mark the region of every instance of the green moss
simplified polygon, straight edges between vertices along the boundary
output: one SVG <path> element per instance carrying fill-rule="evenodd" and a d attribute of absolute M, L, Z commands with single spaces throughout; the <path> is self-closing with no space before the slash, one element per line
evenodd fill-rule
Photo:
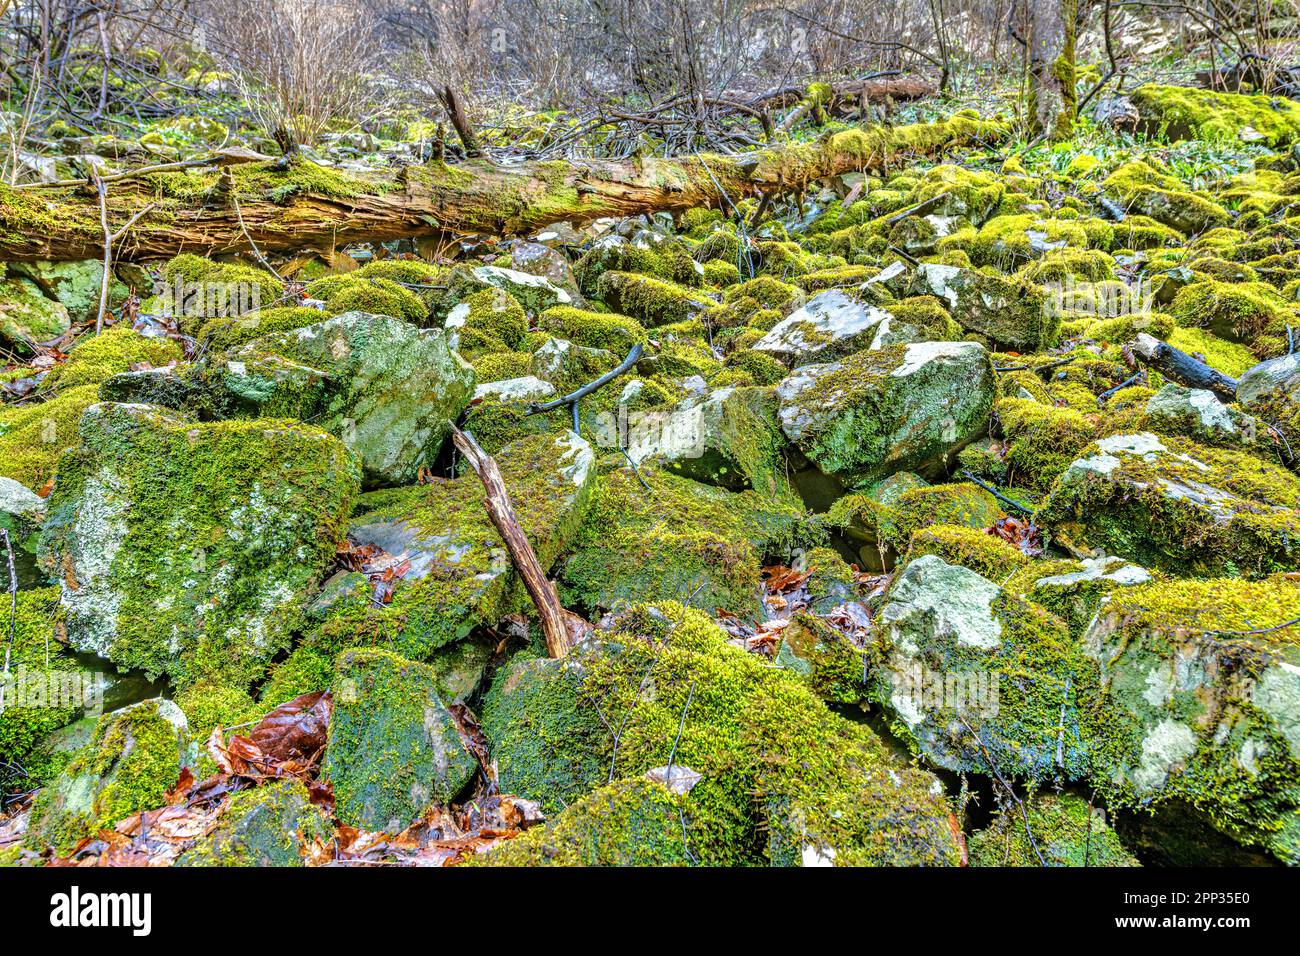
<path fill-rule="evenodd" d="M 41 384 L 46 389 L 68 388 L 100 382 L 114 374 L 127 371 L 136 363 L 159 367 L 182 358 L 181 348 L 169 339 L 145 337 L 122 324 L 107 329 L 98 335 L 81 339 L 70 352 L 66 361 L 52 369 Z"/>
<path fill-rule="evenodd" d="M 1064 283 L 1069 280 L 1078 280 L 1094 282 L 1115 278 L 1113 257 L 1097 248 L 1078 248 L 1066 247 L 1050 251 L 1041 258 L 1023 267 L 1020 273 L 1028 280 L 1039 284 Z"/>
<path fill-rule="evenodd" d="M 1300 568 L 1300 520 L 1295 509 L 1300 502 L 1300 478 L 1249 454 L 1198 445 L 1187 440 L 1141 433 L 1104 439 L 1101 446 L 1071 466 L 1056 483 L 1035 520 L 1051 528 L 1058 541 L 1078 547 L 1098 548 L 1149 567 L 1194 574 L 1234 573 L 1253 576 Z M 1155 449 L 1142 454 L 1124 450 L 1131 447 Z"/>
<path fill-rule="evenodd" d="M 881 521 L 880 532 L 882 539 L 899 550 L 904 550 L 916 531 L 934 525 L 956 525 L 967 528 L 985 529 L 993 525 L 1003 512 L 995 496 L 970 482 L 928 486 L 905 491 L 892 502 Z"/>
<path fill-rule="evenodd" d="M 47 690 L 51 687 L 45 675 L 64 675 L 80 670 L 62 640 L 62 627 L 57 587 L 18 591 L 16 599 L 16 616 L 11 615 L 11 600 L 0 601 L 0 634 L 4 634 L 11 671 L 3 681 L 5 705 L 0 711 L 0 792 L 30 789 L 54 777 L 64 761 L 49 745 L 49 735 L 77 718 L 85 699 L 80 693 L 64 707 L 46 697 L 48 706 L 24 706 L 25 688 Z M 13 644 L 7 640 L 12 628 Z"/>
<path fill-rule="evenodd" d="M 0 475 L 11 478 L 32 489 L 39 489 L 54 477 L 62 451 L 76 442 L 77 425 L 86 409 L 97 401 L 98 385 L 88 384 L 66 388 L 46 401 L 0 407 Z"/>
<path fill-rule="evenodd" d="M 624 602 L 673 599 L 710 609 L 722 607 L 739 614 L 756 614 L 761 557 L 788 548 L 798 534 L 803 509 L 788 496 L 752 491 L 733 493 L 643 466 L 639 475 L 651 487 L 648 493 L 631 469 L 622 468 L 605 474 L 591 514 L 561 573 L 561 596 L 568 604 L 588 609 L 613 608 Z"/>
<path fill-rule="evenodd" d="M 478 767 L 463 745 L 455 725 L 437 693 L 438 679 L 433 669 L 380 649 L 346 651 L 339 656 L 333 690 L 334 705 L 322 774 L 333 785 L 338 819 L 348 825 L 397 832 L 412 823 L 430 804 L 450 804 Z"/>
<path fill-rule="evenodd" d="M 193 424 L 150 406 L 99 404 L 81 425 L 81 444 L 63 459 L 42 538 L 42 556 L 77 585 L 66 596 L 73 642 L 112 658 L 120 666 L 167 674 L 181 686 L 207 676 L 233 686 L 247 685 L 286 642 L 300 615 L 302 594 L 333 559 L 358 482 L 357 462 L 340 442 L 311 427 L 292 422 L 265 420 Z"/>
<path fill-rule="evenodd" d="M 1275 147 L 1285 145 L 1300 135 L 1300 106 L 1284 99 L 1262 95 L 1246 95 L 1186 87 L 1146 84 L 1128 94 L 1141 113 L 1148 129 L 1175 139 L 1193 138 L 1237 144 L 1241 133 L 1249 127 L 1263 135 L 1263 142 Z"/>
<path fill-rule="evenodd" d="M 565 306 L 557 306 L 544 311 L 538 316 L 537 327 L 582 346 L 607 350 L 623 356 L 636 344 L 645 344 L 647 340 L 645 329 L 634 319 L 611 313 L 598 313 Z"/>
<path fill-rule="evenodd" d="M 529 330 L 529 323 L 523 307 L 510 293 L 490 288 L 471 294 L 448 315 L 448 327 L 456 330 L 458 351 L 467 356 L 524 350 Z"/>
<path fill-rule="evenodd" d="M 188 315 L 186 309 L 180 308 L 186 298 L 193 294 L 195 287 L 219 286 L 248 288 L 250 296 L 255 289 L 259 304 L 268 308 L 284 297 L 285 291 L 283 283 L 269 272 L 241 263 L 220 263 L 189 253 L 183 253 L 168 261 L 163 268 L 163 276 L 174 292 L 179 282 L 182 301 L 175 304 L 178 309 L 177 319 L 181 331 L 194 336 L 210 316 L 206 315 Z M 227 290 L 230 301 L 239 301 L 242 297 Z"/>
<path fill-rule="evenodd" d="M 429 553 L 429 569 L 424 575 L 398 581 L 390 601 L 378 606 L 367 589 L 337 602 L 307 636 L 307 643 L 329 653 L 353 647 L 380 646 L 421 662 L 438 649 L 464 637 L 479 624 L 495 624 L 501 617 L 530 606 L 525 588 L 504 560 L 504 545 L 484 506 L 480 479 L 470 472 L 452 480 L 372 492 L 360 497 L 350 526 L 353 533 L 377 525 L 411 535 L 410 544 Z M 542 566 L 549 569 L 572 539 L 588 507 L 592 481 L 576 487 L 571 472 L 574 445 L 561 433 L 532 434 L 513 443 L 499 457 L 500 469 L 517 518 Z"/>
<path fill-rule="evenodd" d="M 1300 643 L 1300 628 L 1286 625 L 1300 605 L 1300 582 L 1279 575 L 1266 581 L 1188 580 L 1162 582 L 1118 591 L 1100 613 L 1097 654 L 1108 664 L 1107 706 L 1124 718 L 1127 732 L 1096 752 L 1097 778 L 1106 782 L 1106 796 L 1113 806 L 1149 806 L 1156 802 L 1185 801 L 1206 814 L 1213 825 L 1243 845 L 1262 845 L 1292 865 L 1300 856 L 1295 819 L 1300 800 L 1300 763 L 1291 740 L 1294 714 L 1294 668 Z"/>
<path fill-rule="evenodd" d="M 1028 563 L 1030 559 L 1018 548 L 999 537 L 988 533 L 987 529 L 953 524 L 936 524 L 916 530 L 912 535 L 906 553 L 907 561 L 929 554 L 942 558 L 947 563 L 965 567 L 994 582 L 1003 582 L 1017 569 Z"/>
<path fill-rule="evenodd" d="M 1290 307 L 1272 287 L 1264 283 L 1225 283 L 1213 279 L 1190 284 L 1178 292 L 1169 310 L 1180 326 L 1205 329 L 1222 338 L 1251 345 L 1262 336 L 1285 336 L 1287 324 L 1299 322 L 1296 310 Z"/>
<path fill-rule="evenodd" d="M 178 781 L 181 767 L 180 728 L 169 719 L 170 714 L 182 720 L 174 705 L 154 699 L 99 718 L 92 741 L 74 756 L 61 775 L 38 794 L 33 803 L 28 833 L 25 840 L 29 847 L 52 846 L 62 854 L 72 850 L 81 840 L 101 829 L 111 829 L 118 821 L 138 811 L 163 806 L 166 792 Z"/>
<path fill-rule="evenodd" d="M 428 317 L 428 309 L 419 296 L 398 283 L 388 279 L 364 277 L 355 272 L 345 275 L 324 277 L 307 285 L 304 292 L 307 297 L 324 300 L 327 313 L 334 314 L 355 311 L 391 316 L 416 324 L 422 324 Z"/>
<path fill-rule="evenodd" d="M 370 262 L 355 270 L 354 275 L 364 278 L 380 278 L 396 282 L 416 285 L 437 284 L 446 277 L 447 269 L 422 260 L 393 258 Z"/>
<path fill-rule="evenodd" d="M 504 351 L 481 355 L 473 359 L 472 363 L 476 374 L 476 381 L 480 384 L 489 383 L 527 376 L 531 373 L 531 353 L 524 351 Z"/>
<path fill-rule="evenodd" d="M 287 306 L 265 309 L 243 316 L 214 317 L 203 325 L 197 336 L 201 349 L 216 353 L 231 351 L 264 335 L 296 330 L 325 320 L 329 313 L 315 308 L 300 306 Z"/>
<path fill-rule="evenodd" d="M 1187 190 L 1179 179 L 1158 172 L 1145 162 L 1135 161 L 1119 167 L 1105 180 L 1104 187 L 1107 195 L 1130 211 L 1149 217 L 1185 234 L 1194 234 L 1216 227 L 1230 225 L 1231 217 L 1221 206 L 1205 196 Z"/>
<path fill-rule="evenodd" d="M 783 672 L 728 644 L 728 636 L 703 613 L 672 604 L 635 608 L 616 620 L 604 644 L 565 662 L 534 661 L 530 668 L 564 673 L 566 683 L 545 684 L 564 705 L 587 713 L 588 735 L 555 738 L 555 749 L 538 748 L 539 759 L 561 769 L 589 760 L 593 777 L 634 778 L 669 761 L 703 775 L 682 803 L 679 819 L 690 855 L 700 865 L 792 864 L 812 850 L 843 865 L 955 862 L 955 847 L 947 827 L 945 802 L 929 790 L 931 777 L 895 762 L 872 733 L 827 711 L 798 674 Z M 545 705 L 530 706 L 522 684 L 507 692 L 504 684 L 518 678 L 514 669 L 501 674 L 497 699 L 519 697 L 515 712 L 542 713 Z M 515 745 L 493 738 L 494 753 L 501 760 Z M 485 708 L 485 725 L 502 721 Z M 613 733 L 622 724 L 615 755 Z"/>
<path fill-rule="evenodd" d="M 745 348 L 730 353 L 724 361 L 724 367 L 740 370 L 748 373 L 752 384 L 761 385 L 774 385 L 789 375 L 789 370 L 779 361 L 767 353 Z"/>
<path fill-rule="evenodd" d="M 327 842 L 333 834 L 321 812 L 312 805 L 309 792 L 301 780 L 287 779 L 270 781 L 232 795 L 223 808 L 220 822 L 214 831 L 205 835 L 181 854 L 177 861 L 178 866 L 229 867 L 282 867 L 303 865 L 303 850 L 314 842 Z"/>
<path fill-rule="evenodd" d="M 602 272 L 596 293 L 614 311 L 634 317 L 649 327 L 689 320 L 716 304 L 711 298 L 674 283 L 636 274 L 614 271 Z"/>
<path fill-rule="evenodd" d="M 1104 811 L 1071 794 L 1042 794 L 1029 798 L 1025 812 L 1016 806 L 1004 807 L 987 828 L 972 835 L 968 841 L 971 865 L 979 867 L 1036 867 L 1040 866 L 1099 867 L 1133 867 L 1141 865 L 1124 847 L 1115 833 L 1106 823 Z"/>
<path fill-rule="evenodd" d="M 585 795 L 544 827 L 537 827 L 469 861 L 469 866 L 683 866 L 692 862 L 681 820 L 690 806 L 689 797 L 680 797 L 660 784 L 641 779 L 614 782 Z"/>
<path fill-rule="evenodd" d="M 995 411 L 1006 439 L 1004 459 L 1009 469 L 1008 482 L 1022 483 L 1039 490 L 1047 490 L 1086 446 L 1093 440 L 1097 432 L 1096 417 L 1086 415 L 1072 409 L 1041 404 L 1030 399 L 1004 398 L 995 403 Z"/>

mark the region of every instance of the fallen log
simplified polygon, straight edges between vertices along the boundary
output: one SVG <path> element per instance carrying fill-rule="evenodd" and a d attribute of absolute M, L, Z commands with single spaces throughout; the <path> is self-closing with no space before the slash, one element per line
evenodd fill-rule
<path fill-rule="evenodd" d="M 1140 333 L 1130 347 L 1133 354 L 1144 364 L 1160 372 L 1166 377 L 1191 388 L 1209 390 L 1225 402 L 1235 401 L 1237 380 L 1225 375 L 1191 356 L 1145 333 Z"/>
<path fill-rule="evenodd" d="M 809 143 L 797 143 L 734 155 L 696 155 L 674 158 L 532 162 L 504 165 L 480 158 L 454 167 L 440 162 L 404 167 L 383 176 L 358 176 L 300 161 L 285 168 L 266 162 L 227 167 L 227 188 L 220 188 L 217 169 L 154 174 L 117 183 L 110 197 L 108 222 L 115 227 L 139 215 L 117 256 L 121 260 L 161 259 L 185 251 L 206 254 L 245 251 L 255 244 L 264 252 L 293 252 L 310 248 L 327 255 L 347 242 L 436 237 L 459 233 L 522 235 L 552 223 L 685 210 L 763 194 L 800 190 L 815 181 L 848 172 L 883 170 L 962 146 L 997 144 L 1009 135 L 1009 126 L 964 112 L 937 123 L 843 131 Z M 95 193 L 75 188 L 21 191 L 0 185 L 0 260 L 75 260 L 100 255 L 103 232 Z"/>

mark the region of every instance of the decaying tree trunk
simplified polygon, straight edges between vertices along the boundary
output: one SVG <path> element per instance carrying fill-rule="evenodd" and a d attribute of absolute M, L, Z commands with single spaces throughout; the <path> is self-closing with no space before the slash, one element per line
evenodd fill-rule
<path fill-rule="evenodd" d="M 453 167 L 439 162 L 401 168 L 383 177 L 358 177 L 300 162 L 284 168 L 259 162 L 240 166 L 233 172 L 237 206 L 219 189 L 216 169 L 162 173 L 116 183 L 109 196 L 109 222 L 114 228 L 138 215 L 128 238 L 116 252 L 119 261 L 166 258 L 183 251 L 210 254 L 245 250 L 253 242 L 265 253 L 315 249 L 326 254 L 349 242 L 428 237 L 459 233 L 524 234 L 553 223 L 686 209 L 804 188 L 815 181 L 854 171 L 880 171 L 968 144 L 994 145 L 1008 136 L 1005 124 L 958 115 L 938 123 L 840 132 L 811 143 L 792 144 L 739 155 L 710 155 L 618 161 L 528 162 L 502 166 L 480 158 Z M 103 230 L 94 191 L 74 188 L 16 190 L 0 186 L 0 260 L 81 260 L 101 254 Z"/>

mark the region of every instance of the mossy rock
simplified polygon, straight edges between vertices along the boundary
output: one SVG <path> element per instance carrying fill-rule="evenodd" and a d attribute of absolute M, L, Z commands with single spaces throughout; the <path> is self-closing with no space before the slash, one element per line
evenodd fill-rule
<path fill-rule="evenodd" d="M 54 478 L 61 455 L 68 448 L 76 444 L 78 423 L 86 409 L 98 400 L 98 388 L 94 383 L 65 389 L 45 401 L 0 407 L 0 476 L 10 478 L 31 489 L 40 489 Z"/>
<path fill-rule="evenodd" d="M 592 511 L 560 572 L 561 597 L 567 604 L 592 611 L 645 601 L 674 600 L 708 609 L 725 608 L 744 617 L 758 614 L 759 569 L 764 555 L 788 553 L 804 536 L 802 506 L 791 493 L 731 492 L 646 466 L 639 469 L 621 468 L 604 473 Z"/>
<path fill-rule="evenodd" d="M 474 370 L 451 349 L 445 330 L 419 329 L 404 320 L 352 311 L 299 329 L 260 337 L 206 369 L 203 374 L 242 416 L 291 417 L 310 422 L 339 439 L 359 457 L 366 487 L 408 483 L 436 457 L 454 422 L 473 394 Z"/>
<path fill-rule="evenodd" d="M 222 810 L 221 819 L 216 828 L 189 847 L 177 858 L 176 865 L 186 867 L 290 867 L 303 865 L 304 849 L 315 841 L 326 842 L 332 837 L 332 831 L 321 812 L 311 804 L 307 788 L 299 780 L 288 779 L 271 781 L 232 795 Z"/>
<path fill-rule="evenodd" d="M 388 279 L 363 277 L 354 272 L 346 275 L 328 276 L 309 283 L 304 290 L 305 297 L 324 301 L 326 313 L 335 315 L 352 312 L 360 312 L 393 317 L 418 325 L 428 318 L 428 309 L 419 296 L 401 284 Z"/>
<path fill-rule="evenodd" d="M 488 288 L 468 296 L 452 308 L 446 318 L 445 327 L 451 335 L 452 346 L 463 355 L 471 358 L 485 354 L 524 350 L 529 330 L 529 323 L 523 307 L 510 293 L 499 289 Z"/>
<path fill-rule="evenodd" d="M 483 487 L 472 471 L 455 479 L 363 494 L 348 529 L 349 540 L 358 545 L 375 545 L 392 555 L 405 554 L 411 566 L 394 584 L 390 601 L 376 607 L 368 588 L 350 593 L 323 611 L 308 640 L 327 651 L 377 644 L 415 660 L 425 660 L 436 650 L 467 636 L 476 625 L 490 624 L 524 606 L 528 598 L 483 504 Z M 588 508 L 596 484 L 595 455 L 586 441 L 569 432 L 532 435 L 510 444 L 497 455 L 499 466 L 517 518 L 544 568 L 550 568 L 573 540 Z"/>
<path fill-rule="evenodd" d="M 1089 661 L 1060 618 L 1008 592 L 974 572 L 929 554 L 911 561 L 894 580 L 879 615 L 873 658 L 871 697 L 888 711 L 892 728 L 918 753 L 934 764 L 958 772 L 988 772 L 990 759 L 1002 774 L 1034 780 L 1086 778 L 1096 737 L 1104 731 L 1096 665 Z"/>
<path fill-rule="evenodd" d="M 456 724 L 437 692 L 437 679 L 433 669 L 380 649 L 346 650 L 338 659 L 333 691 L 334 706 L 322 774 L 333 786 L 338 820 L 350 826 L 396 833 L 411 825 L 430 804 L 448 805 L 467 786 L 477 769 L 477 762 L 463 744 Z"/>
<path fill-rule="evenodd" d="M 995 404 L 995 412 L 1005 438 L 1003 459 L 1008 470 L 1008 480 L 1045 492 L 1097 435 L 1098 429 L 1097 416 L 1024 398 L 1002 398 Z"/>
<path fill-rule="evenodd" d="M 689 320 L 702 314 L 716 305 L 713 299 L 702 293 L 672 282 L 632 273 L 610 271 L 602 274 L 597 285 L 597 294 L 613 311 L 633 317 L 649 328 Z"/>
<path fill-rule="evenodd" d="M 120 820 L 138 811 L 163 806 L 166 792 L 178 782 L 187 733 L 184 713 L 172 702 L 155 698 L 99 718 L 92 741 L 77 754 L 58 777 L 36 795 L 24 843 L 33 850 L 52 845 L 59 854 L 70 852 L 83 839 L 102 829 L 110 829 Z"/>
<path fill-rule="evenodd" d="M 63 581 L 70 644 L 109 658 L 120 666 L 168 676 L 182 686 L 207 675 L 236 686 L 260 677 L 268 661 L 287 644 L 306 596 L 334 557 L 358 483 L 357 462 L 338 441 L 315 428 L 274 420 L 198 424 L 155 407 L 101 403 L 89 410 L 80 423 L 80 444 L 62 460 L 41 541 L 42 560 Z"/>
<path fill-rule="evenodd" d="M 905 563 L 925 555 L 935 555 L 950 564 L 962 566 L 993 582 L 1004 582 L 1019 568 L 1029 563 L 1030 559 L 1019 548 L 982 528 L 940 523 L 921 528 L 913 532 L 906 550 Z"/>
<path fill-rule="evenodd" d="M 910 290 L 913 295 L 929 295 L 946 304 L 951 316 L 962 328 L 1014 349 L 1025 351 L 1045 349 L 1056 342 L 1061 317 L 1049 304 L 1043 292 L 1038 286 L 1020 279 L 982 273 L 974 270 L 939 264 L 922 264 L 915 269 Z"/>
<path fill-rule="evenodd" d="M 660 783 L 642 779 L 618 781 L 596 789 L 559 813 L 554 821 L 531 830 L 473 859 L 470 865 L 491 866 L 685 866 L 692 862 L 681 820 L 689 805 L 689 797 L 679 796 Z"/>
<path fill-rule="evenodd" d="M 35 354 L 34 344 L 59 337 L 69 330 L 71 322 L 67 309 L 63 304 L 44 296 L 35 282 L 22 278 L 11 278 L 0 281 L 0 344 L 20 357 Z"/>
<path fill-rule="evenodd" d="M 885 510 L 880 521 L 879 534 L 882 540 L 900 551 L 905 550 L 914 533 L 919 530 L 936 525 L 952 525 L 973 529 L 983 530 L 992 527 L 1003 514 L 999 501 L 988 491 L 974 484 L 962 482 L 927 486 L 905 491 L 898 495 Z"/>
<path fill-rule="evenodd" d="M 1150 583 L 1155 577 L 1145 569 L 1116 557 L 1103 556 L 1080 560 L 1041 560 L 1027 563 L 1003 582 L 1009 592 L 1021 595 L 1056 615 L 1066 622 L 1072 634 L 1081 638 L 1094 619 L 1100 606 L 1116 589 Z"/>
<path fill-rule="evenodd" d="M 1037 522 L 1051 529 L 1057 541 L 1080 551 L 1102 551 L 1143 565 L 1181 574 L 1211 575 L 1225 573 L 1258 576 L 1300 568 L 1300 479 L 1281 468 L 1250 455 L 1143 432 L 1101 438 L 1062 474 L 1036 515 Z"/>
<path fill-rule="evenodd" d="M 947 460 L 986 429 L 992 401 L 993 375 L 987 351 L 975 342 L 898 345 L 874 351 L 855 353 L 836 363 L 805 366 L 778 385 L 781 427 L 789 439 L 826 475 L 836 476 L 847 483 L 864 483 L 903 470 L 938 472 Z"/>
<path fill-rule="evenodd" d="M 10 275 L 32 280 L 45 296 L 62 304 L 66 308 L 70 323 L 77 324 L 94 321 L 97 316 L 103 278 L 103 261 L 92 259 L 70 262 L 30 261 L 10 263 L 9 268 Z M 116 310 L 130 293 L 128 286 L 110 276 L 108 310 Z M 147 290 L 143 287 L 137 290 L 137 294 L 144 295 Z"/>
<path fill-rule="evenodd" d="M 1075 795 L 1046 793 L 1028 798 L 1024 810 L 1016 806 L 1003 807 L 988 827 L 973 834 L 968 841 L 971 865 L 978 867 L 1028 867 L 1051 866 L 1086 867 L 1135 867 L 1141 865 L 1125 848 L 1116 834 L 1106 823 L 1104 811 L 1099 808 L 1090 808 L 1088 802 Z"/>
<path fill-rule="evenodd" d="M 1148 217 L 1177 231 L 1189 235 L 1231 224 L 1231 217 L 1223 207 L 1206 197 L 1186 189 L 1181 180 L 1158 172 L 1145 162 L 1135 161 L 1117 168 L 1104 182 L 1104 190 L 1109 197 L 1129 211 Z"/>
<path fill-rule="evenodd" d="M 59 389 L 99 383 L 116 374 L 129 371 L 133 365 L 164 366 L 182 359 L 182 351 L 176 343 L 168 339 L 147 337 L 136 332 L 126 325 L 115 325 L 98 334 L 81 339 L 70 351 L 66 361 L 50 370 L 41 384 L 42 389 Z"/>
<path fill-rule="evenodd" d="M 1261 846 L 1294 866 L 1300 859 L 1300 744 L 1295 717 L 1300 688 L 1295 615 L 1300 605 L 1300 583 L 1284 575 L 1256 582 L 1225 579 L 1158 582 L 1114 592 L 1082 643 L 1100 665 L 1106 703 L 1116 730 L 1094 753 L 1096 775 L 1112 805 L 1149 807 L 1156 802 L 1181 799 L 1203 811 L 1217 828 L 1244 846 Z"/>
<path fill-rule="evenodd" d="M 506 737 L 489 735 L 497 761 L 505 764 L 520 745 L 567 778 L 575 767 L 586 767 L 587 780 L 636 779 L 669 760 L 702 776 L 680 803 L 679 826 L 692 861 L 701 865 L 833 863 L 845 865 L 955 864 L 956 845 L 947 823 L 947 805 L 928 774 L 900 764 L 871 732 L 828 711 L 797 674 L 779 670 L 728 644 L 729 637 L 704 614 L 672 603 L 632 608 L 613 622 L 601 641 L 559 661 L 536 660 L 527 666 L 528 681 L 520 682 L 520 663 L 497 679 L 513 683 L 511 712 L 531 715 L 557 711 L 569 715 L 551 728 L 552 748 L 538 743 L 538 734 L 515 730 L 506 716 L 485 708 L 484 726 L 507 727 Z M 564 731 L 581 720 L 582 734 Z M 538 676 L 545 671 L 564 676 L 548 680 Z M 616 754 L 613 736 L 621 723 Z M 547 841 L 544 833 L 524 840 Z"/>
<path fill-rule="evenodd" d="M 750 488 L 773 496 L 783 484 L 785 439 L 776 420 L 776 401 L 771 389 L 747 388 L 720 388 L 687 399 L 669 409 L 633 414 L 628 421 L 627 453 L 638 465 L 652 458 L 660 460 L 671 471 L 702 482 L 737 491 Z"/>
<path fill-rule="evenodd" d="M 1177 293 L 1169 310 L 1179 325 L 1191 328 L 1202 328 L 1221 338 L 1250 345 L 1262 336 L 1285 336 L 1287 324 L 1300 322 L 1297 311 L 1286 303 L 1274 288 L 1265 283 L 1227 283 L 1214 280 L 1207 280 L 1189 285 Z"/>
<path fill-rule="evenodd" d="M 1172 140 L 1195 138 L 1213 141 L 1239 142 L 1242 132 L 1249 128 L 1262 135 L 1262 142 L 1274 147 L 1283 146 L 1300 136 L 1300 107 L 1285 98 L 1227 93 L 1188 87 L 1146 84 L 1127 94 L 1141 114 L 1143 127 L 1151 135 L 1163 135 Z"/>
<path fill-rule="evenodd" d="M 197 336 L 200 348 L 211 353 L 221 353 L 236 349 L 268 334 L 288 332 L 319 323 L 327 316 L 319 309 L 303 306 L 285 306 L 262 309 L 249 315 L 217 317 L 208 320 L 202 327 Z"/>
<path fill-rule="evenodd" d="M 624 355 L 636 344 L 645 344 L 647 340 L 645 329 L 634 319 L 611 313 L 598 313 L 570 307 L 561 306 L 546 310 L 538 316 L 538 328 L 582 346 L 600 349 Z"/>

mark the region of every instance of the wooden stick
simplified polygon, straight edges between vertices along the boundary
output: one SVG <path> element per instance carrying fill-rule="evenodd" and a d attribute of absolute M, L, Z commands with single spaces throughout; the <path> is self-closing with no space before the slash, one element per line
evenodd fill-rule
<path fill-rule="evenodd" d="M 485 503 L 489 516 L 505 543 L 513 563 L 522 578 L 538 612 L 550 657 L 559 658 L 566 656 L 571 646 L 586 633 L 589 626 L 582 619 L 563 608 L 554 584 L 548 578 L 517 519 L 501 474 L 495 460 L 480 447 L 471 434 L 462 431 L 453 425 L 452 436 L 456 447 L 465 457 L 481 481 L 487 494 Z"/>

